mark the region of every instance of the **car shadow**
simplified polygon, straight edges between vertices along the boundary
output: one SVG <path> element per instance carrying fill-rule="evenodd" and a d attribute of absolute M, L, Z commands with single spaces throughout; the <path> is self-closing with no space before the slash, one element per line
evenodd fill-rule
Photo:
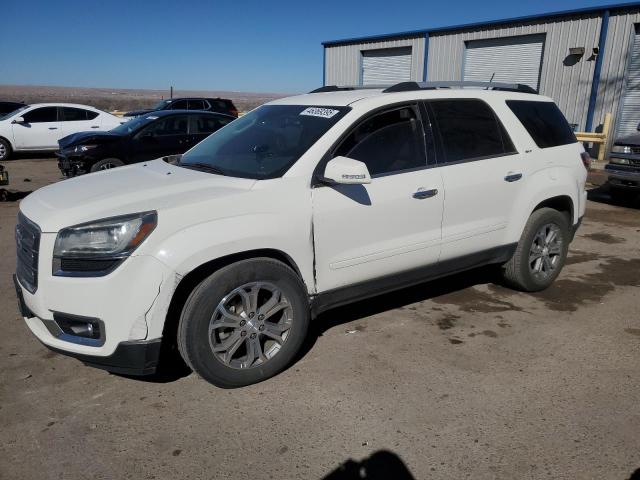
<path fill-rule="evenodd" d="M 347 460 L 327 475 L 323 477 L 323 480 L 391 480 L 416 480 L 400 457 L 391 451 L 382 450 L 374 453 L 371 456 L 360 461 L 356 461 L 352 459 Z"/>
<path fill-rule="evenodd" d="M 640 193 L 629 193 L 625 195 L 616 196 L 612 196 L 610 186 L 606 183 L 588 190 L 587 195 L 588 200 L 598 203 L 602 203 L 608 205 L 627 208 L 640 209 Z"/>
<path fill-rule="evenodd" d="M 338 326 L 360 319 L 462 290 L 478 285 L 492 283 L 499 283 L 501 279 L 497 265 L 489 265 L 427 282 L 420 283 L 414 286 L 379 295 L 329 310 L 321 314 L 311 322 L 309 334 L 296 362 L 300 360 L 310 352 L 319 338 L 327 331 Z"/>

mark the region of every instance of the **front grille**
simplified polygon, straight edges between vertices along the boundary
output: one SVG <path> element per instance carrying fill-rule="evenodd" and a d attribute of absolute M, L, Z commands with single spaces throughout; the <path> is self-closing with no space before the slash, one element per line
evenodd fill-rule
<path fill-rule="evenodd" d="M 631 149 L 631 153 L 636 154 L 640 154 L 640 147 L 630 147 Z"/>
<path fill-rule="evenodd" d="M 16 275 L 21 285 L 33 294 L 37 290 L 38 282 L 38 256 L 41 232 L 38 226 L 27 218 L 21 213 L 19 213 L 15 233 L 17 252 L 17 260 Z"/>

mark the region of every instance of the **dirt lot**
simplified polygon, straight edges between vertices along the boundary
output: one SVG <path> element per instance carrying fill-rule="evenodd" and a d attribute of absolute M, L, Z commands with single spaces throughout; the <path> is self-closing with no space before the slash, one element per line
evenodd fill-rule
<path fill-rule="evenodd" d="M 609 205 L 606 193 L 594 190 L 585 221 L 571 249 L 569 264 L 553 287 L 537 295 L 517 293 L 492 284 L 489 270 L 474 271 L 328 312 L 317 321 L 312 343 L 302 360 L 276 378 L 248 388 L 227 391 L 214 388 L 192 374 L 160 383 L 118 376 L 83 366 L 78 361 L 49 352 L 31 335 L 17 313 L 10 274 L 15 270 L 13 231 L 18 202 L 0 203 L 0 324 L 0 477 L 9 479 L 60 478 L 174 478 L 437 479 L 628 479 L 640 465 L 640 210 Z M 59 179 L 53 160 L 22 159 L 7 163 L 15 190 L 28 191 Z"/>

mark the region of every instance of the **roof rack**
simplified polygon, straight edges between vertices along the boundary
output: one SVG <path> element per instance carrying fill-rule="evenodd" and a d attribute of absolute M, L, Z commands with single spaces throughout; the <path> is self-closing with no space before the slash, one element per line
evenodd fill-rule
<path fill-rule="evenodd" d="M 387 84 L 383 85 L 361 85 L 343 86 L 331 85 L 320 87 L 309 92 L 310 93 L 321 93 L 325 92 L 346 91 L 368 89 L 384 89 L 390 87 L 390 85 Z"/>
<path fill-rule="evenodd" d="M 409 81 L 407 82 L 402 82 L 392 85 L 342 86 L 331 85 L 318 88 L 308 93 L 319 93 L 326 92 L 347 91 L 365 89 L 383 89 L 383 93 L 404 92 L 408 91 L 425 90 L 449 88 L 463 88 L 467 87 L 488 89 L 499 91 L 505 91 L 525 93 L 538 94 L 538 91 L 527 85 L 514 83 L 490 82 L 468 81 L 445 81 L 419 82 Z"/>
<path fill-rule="evenodd" d="M 430 89 L 453 88 L 463 88 L 467 87 L 480 88 L 502 91 L 507 91 L 538 94 L 538 92 L 530 86 L 523 84 L 512 83 L 492 82 L 468 81 L 435 81 L 433 82 L 403 82 L 390 86 L 383 90 L 384 93 L 400 92 L 409 91 Z"/>

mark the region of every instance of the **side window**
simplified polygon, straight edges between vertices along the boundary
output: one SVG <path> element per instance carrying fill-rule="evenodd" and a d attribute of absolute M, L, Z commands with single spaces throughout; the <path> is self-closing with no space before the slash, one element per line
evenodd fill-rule
<path fill-rule="evenodd" d="M 484 101 L 472 99 L 462 99 L 458 100 L 442 100 L 432 101 L 428 103 L 433 115 L 436 128 L 442 149 L 442 157 L 439 161 L 448 163 L 481 158 L 500 156 L 517 152 L 514 147 L 508 135 L 490 107 Z"/>
<path fill-rule="evenodd" d="M 191 110 L 203 110 L 205 109 L 205 105 L 203 101 L 201 100 L 189 100 L 188 103 L 188 109 Z"/>
<path fill-rule="evenodd" d="M 144 129 L 141 135 L 152 133 L 157 136 L 182 135 L 186 135 L 188 131 L 188 117 L 184 116 L 171 116 L 166 118 L 158 120 Z"/>
<path fill-rule="evenodd" d="M 564 116 L 557 106 L 551 102 L 508 100 L 506 103 L 523 125 L 539 148 L 546 148 L 574 143 L 577 142 L 575 135 Z"/>
<path fill-rule="evenodd" d="M 87 121 L 87 111 L 83 109 L 74 108 L 66 107 L 62 107 L 62 116 L 61 121 Z"/>
<path fill-rule="evenodd" d="M 221 128 L 231 121 L 227 119 L 221 119 L 211 115 L 206 116 L 195 116 L 191 117 L 191 126 L 190 133 L 195 134 L 209 134 L 214 132 Z"/>
<path fill-rule="evenodd" d="M 427 165 L 422 124 L 416 108 L 412 106 L 406 106 L 375 115 L 357 126 L 341 144 L 336 151 L 335 156 L 344 156 L 364 162 L 372 176 L 385 174 L 423 167 Z"/>
<path fill-rule="evenodd" d="M 34 123 L 53 122 L 57 122 L 58 108 L 56 107 L 41 107 L 30 111 L 23 115 L 26 123 Z"/>
<path fill-rule="evenodd" d="M 188 101 L 186 100 L 178 100 L 174 102 L 173 102 L 170 107 L 171 110 L 188 109 Z"/>
<path fill-rule="evenodd" d="M 98 112 L 87 110 L 86 112 L 87 116 L 87 120 L 92 120 L 98 116 L 99 114 L 99 112 Z"/>

